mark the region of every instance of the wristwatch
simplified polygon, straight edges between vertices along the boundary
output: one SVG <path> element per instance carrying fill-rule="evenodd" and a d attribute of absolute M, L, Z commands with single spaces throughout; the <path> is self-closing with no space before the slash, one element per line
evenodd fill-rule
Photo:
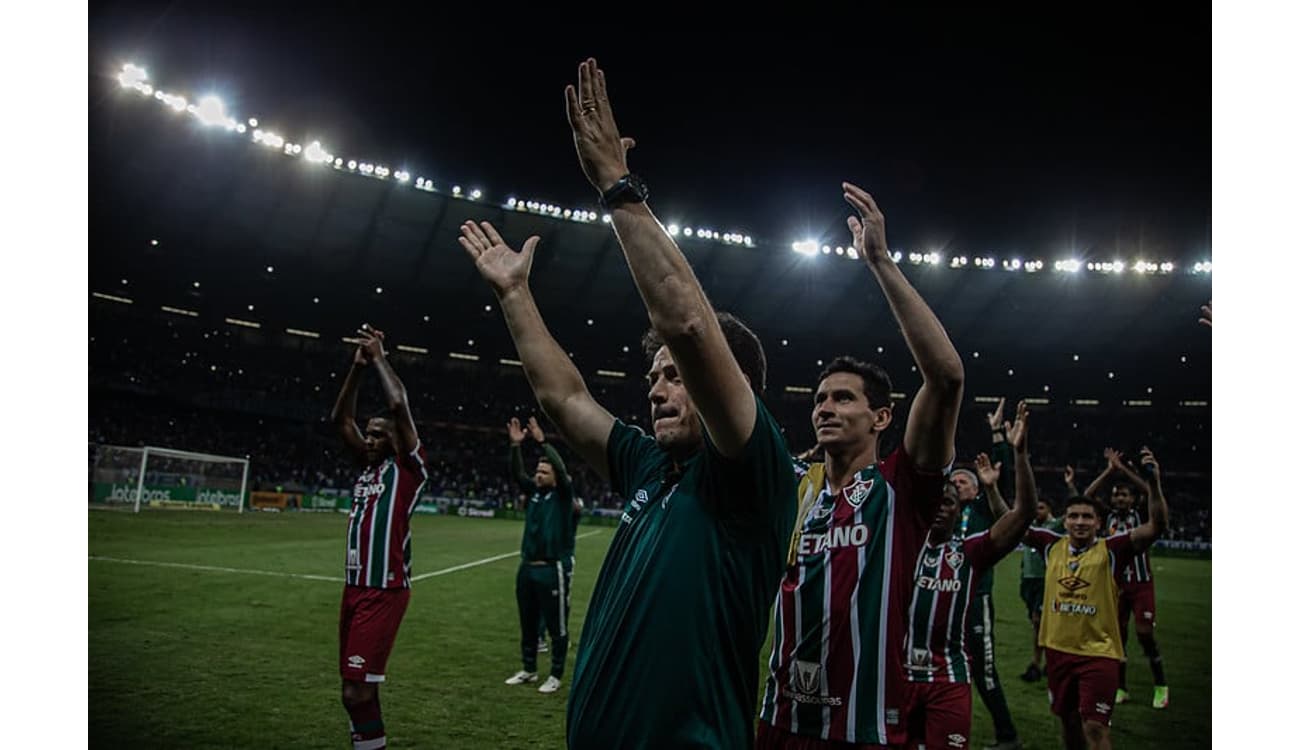
<path fill-rule="evenodd" d="M 609 189 L 603 193 L 600 199 L 600 203 L 603 208 L 609 209 L 628 202 L 642 203 L 647 199 L 649 192 L 648 184 L 638 175 L 630 173 L 620 179 Z"/>

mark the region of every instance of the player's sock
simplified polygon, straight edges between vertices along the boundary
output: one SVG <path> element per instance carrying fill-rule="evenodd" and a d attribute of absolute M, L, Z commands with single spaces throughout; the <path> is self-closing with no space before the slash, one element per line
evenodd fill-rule
<path fill-rule="evenodd" d="M 1164 672 L 1162 658 L 1155 640 L 1153 634 L 1149 634 L 1145 635 L 1139 634 L 1139 640 L 1150 664 L 1153 676 L 1153 681 L 1156 686 L 1166 686 L 1167 684 Z"/>
<path fill-rule="evenodd" d="M 1168 686 L 1156 686 L 1154 690 L 1153 703 L 1153 708 L 1162 709 L 1167 708 L 1169 701 L 1169 690 Z"/>
<path fill-rule="evenodd" d="M 1116 705 L 1123 704 L 1129 702 L 1129 694 L 1126 689 L 1120 688 L 1116 690 L 1115 702 Z"/>
<path fill-rule="evenodd" d="M 346 706 L 351 722 L 351 737 L 354 750 L 380 750 L 386 747 L 386 740 L 378 693 L 369 702 Z"/>

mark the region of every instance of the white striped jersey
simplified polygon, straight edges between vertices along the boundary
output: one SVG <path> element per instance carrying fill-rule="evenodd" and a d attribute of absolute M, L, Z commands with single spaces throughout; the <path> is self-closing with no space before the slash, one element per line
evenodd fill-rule
<path fill-rule="evenodd" d="M 1132 531 L 1143 523 L 1137 511 L 1131 508 L 1126 511 L 1112 511 L 1107 518 L 1105 528 L 1105 536 L 1114 536 Z M 1119 580 L 1123 583 L 1138 583 L 1153 582 L 1153 577 L 1148 552 L 1143 551 L 1140 555 L 1136 556 L 1130 565 L 1126 566 L 1119 575 Z"/>
<path fill-rule="evenodd" d="M 943 543 L 934 543 L 928 538 L 916 560 L 914 581 L 908 613 L 908 627 L 904 647 L 905 669 L 908 681 L 916 682 L 970 683 L 970 658 L 966 647 L 967 617 L 971 600 L 981 575 L 998 562 L 987 529 L 963 539 L 953 538 Z"/>
<path fill-rule="evenodd" d="M 821 467 L 814 463 L 800 486 L 800 498 L 811 492 L 797 519 L 792 559 L 775 600 L 773 645 L 760 715 L 761 720 L 797 735 L 841 742 L 887 744 L 889 719 L 896 721 L 904 686 L 901 654 L 914 564 L 942 494 L 946 472 L 920 472 L 901 447 L 882 461 L 867 467 L 836 495 L 828 492 Z M 815 476 L 822 483 L 816 488 L 807 479 Z"/>
<path fill-rule="evenodd" d="M 346 556 L 346 584 L 378 588 L 408 588 L 410 584 L 410 519 L 427 476 L 426 453 L 422 444 L 417 444 L 417 448 L 407 455 L 391 456 L 376 466 L 367 467 L 358 478 L 353 489 L 353 498 L 347 533 Z"/>

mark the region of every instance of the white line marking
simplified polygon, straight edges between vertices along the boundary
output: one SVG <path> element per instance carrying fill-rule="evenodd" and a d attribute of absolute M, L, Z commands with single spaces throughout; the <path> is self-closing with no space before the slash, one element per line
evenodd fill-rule
<path fill-rule="evenodd" d="M 231 573 L 293 578 L 332 582 L 345 582 L 345 578 L 328 576 L 212 566 L 182 563 L 128 559 L 94 555 L 88 555 L 89 560 L 149 566 Z M 504 554 L 412 577 L 412 582 L 443 575 L 486 564 L 518 555 L 518 550 Z M 577 536 L 575 540 L 599 534 L 601 530 L 594 530 Z"/>
<path fill-rule="evenodd" d="M 246 569 L 168 562 L 150 561 L 118 558 L 103 556 L 90 555 L 88 559 L 93 560 L 129 564 L 186 569 L 283 577 L 334 582 L 344 582 L 344 578 L 326 576 Z"/>
<path fill-rule="evenodd" d="M 450 573 L 486 564 L 519 555 L 519 551 L 514 551 L 504 554 L 436 571 L 415 576 L 410 579 L 412 583 L 417 581 Z M 591 536 L 600 533 L 599 529 L 575 536 L 575 540 Z"/>

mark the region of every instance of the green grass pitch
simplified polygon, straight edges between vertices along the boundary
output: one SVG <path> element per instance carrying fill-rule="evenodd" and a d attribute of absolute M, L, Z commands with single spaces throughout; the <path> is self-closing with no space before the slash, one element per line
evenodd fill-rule
<path fill-rule="evenodd" d="M 337 663 L 337 624 L 346 518 L 335 514 L 220 514 L 173 512 L 89 512 L 89 732 L 91 748 L 349 748 L 346 716 L 340 702 Z M 502 681 L 519 668 L 518 627 L 513 590 L 517 556 L 416 581 L 381 693 L 390 748 L 563 748 L 564 709 L 576 646 L 571 646 L 564 687 L 555 695 L 541 695 L 532 687 L 508 687 Z M 1130 666 L 1130 688 L 1137 701 L 1117 708 L 1112 733 L 1116 748 L 1209 747 L 1211 695 L 1211 594 L 1209 561 L 1157 558 L 1158 636 L 1171 686 L 1171 706 L 1162 713 L 1150 708 L 1151 674 L 1141 655 Z M 1026 684 L 1018 679 L 1029 659 L 1030 629 L 1017 595 L 1018 553 L 1014 553 L 996 570 L 997 661 L 1014 719 L 1027 748 L 1059 748 L 1056 720 L 1048 713 L 1044 682 Z M 417 576 L 517 551 L 522 524 L 510 521 L 418 516 L 413 521 L 413 575 Z M 580 525 L 572 595 L 571 634 L 576 645 L 594 582 L 614 528 Z M 991 722 L 976 695 L 972 748 L 992 740 Z M 321 576 L 329 580 L 129 563 L 125 560 Z"/>

